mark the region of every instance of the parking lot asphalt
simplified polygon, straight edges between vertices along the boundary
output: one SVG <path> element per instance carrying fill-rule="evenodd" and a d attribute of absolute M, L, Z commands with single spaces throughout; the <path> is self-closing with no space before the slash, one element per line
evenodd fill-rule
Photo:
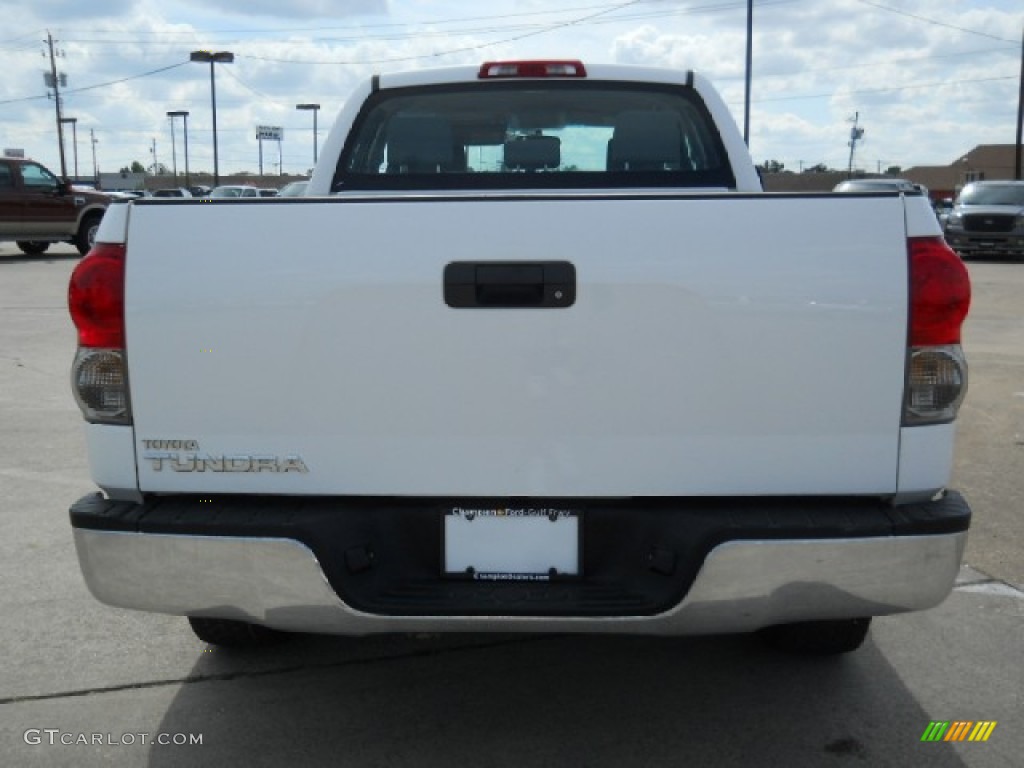
<path fill-rule="evenodd" d="M 778 655 L 747 636 L 673 638 L 485 635 L 345 638 L 298 636 L 284 646 L 247 653 L 221 651 L 197 641 L 181 618 L 141 614 L 102 606 L 88 594 L 78 569 L 67 516 L 68 504 L 92 490 L 78 411 L 68 391 L 68 369 L 76 341 L 66 310 L 66 279 L 79 259 L 71 247 L 58 246 L 42 257 L 20 257 L 11 244 L 0 244 L 0 592 L 0 766 L 200 766 L 204 765 L 541 766 L 1020 766 L 1024 752 L 1024 376 L 1024 264 L 971 263 L 975 299 L 964 337 L 971 368 L 970 394 L 960 416 L 954 483 L 970 500 L 975 514 L 959 586 L 945 603 L 928 612 L 876 619 L 865 647 L 841 660 L 803 659 Z M 925 743 L 920 736 L 932 720 L 998 722 L 987 743 Z M 162 733 L 171 744 L 152 745 Z"/>

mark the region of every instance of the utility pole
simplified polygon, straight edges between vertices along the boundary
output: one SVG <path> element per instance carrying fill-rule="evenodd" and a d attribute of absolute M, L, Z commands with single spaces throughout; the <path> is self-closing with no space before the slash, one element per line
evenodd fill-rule
<path fill-rule="evenodd" d="M 152 138 L 152 143 L 150 151 L 153 157 L 153 174 L 154 176 L 158 175 L 158 159 L 157 154 L 156 139 Z"/>
<path fill-rule="evenodd" d="M 853 160 L 857 141 L 863 137 L 864 132 L 863 128 L 858 127 L 859 116 L 859 112 L 856 112 L 852 121 L 854 126 L 851 129 L 849 145 L 850 149 L 848 172 L 848 177 L 852 178 L 853 172 Z"/>
<path fill-rule="evenodd" d="M 58 135 L 58 144 L 62 179 L 67 177 L 66 161 L 65 157 L 61 100 L 59 89 L 60 82 L 58 78 L 55 61 L 54 46 L 53 36 L 47 30 L 47 40 L 49 53 L 50 67 L 50 81 L 48 82 L 54 90 L 55 102 L 55 112 Z"/>

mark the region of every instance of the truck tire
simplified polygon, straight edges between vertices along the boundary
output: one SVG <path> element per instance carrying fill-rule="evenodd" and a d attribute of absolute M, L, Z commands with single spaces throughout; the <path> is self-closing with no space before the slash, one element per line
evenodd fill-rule
<path fill-rule="evenodd" d="M 214 618 L 196 617 L 187 617 L 194 633 L 199 639 L 213 645 L 236 648 L 265 646 L 282 642 L 288 635 L 263 626 L 241 621 Z"/>
<path fill-rule="evenodd" d="M 823 656 L 837 655 L 851 652 L 859 648 L 865 639 L 871 623 L 871 617 L 854 619 L 814 621 L 779 625 L 765 628 L 760 631 L 761 638 L 772 647 L 788 653 L 804 655 Z"/>
<path fill-rule="evenodd" d="M 44 253 L 49 247 L 50 243 L 46 241 L 16 241 L 16 244 L 23 253 L 27 255 L 38 255 Z"/>
<path fill-rule="evenodd" d="M 83 256 L 90 250 L 95 241 L 96 233 L 98 229 L 102 218 L 102 214 L 91 213 L 84 218 L 77 233 L 72 242 L 79 252 Z"/>

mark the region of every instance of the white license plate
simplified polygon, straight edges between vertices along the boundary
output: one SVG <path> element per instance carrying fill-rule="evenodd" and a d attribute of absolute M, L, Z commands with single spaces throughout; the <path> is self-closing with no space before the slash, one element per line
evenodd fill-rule
<path fill-rule="evenodd" d="M 532 507 L 467 507 L 446 508 L 443 515 L 443 567 L 446 575 L 463 575 L 479 580 L 545 580 L 555 576 L 578 576 L 580 572 L 581 515 L 578 511 L 554 508 Z"/>

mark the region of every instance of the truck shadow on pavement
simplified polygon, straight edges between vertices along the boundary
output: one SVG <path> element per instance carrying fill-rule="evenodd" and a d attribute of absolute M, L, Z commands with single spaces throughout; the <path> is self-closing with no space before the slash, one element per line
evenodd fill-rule
<path fill-rule="evenodd" d="M 40 263 L 50 264 L 54 263 L 79 260 L 83 257 L 76 251 L 72 252 L 47 254 L 33 256 L 24 255 L 19 252 L 9 253 L 0 253 L 0 267 L 11 264 Z"/>
<path fill-rule="evenodd" d="M 282 647 L 242 655 L 208 647 L 168 708 L 158 730 L 164 733 L 203 733 L 202 747 L 151 747 L 150 766 L 219 765 L 613 766 L 890 765 L 964 766 L 951 745 L 919 741 L 930 719 L 870 638 L 856 654 L 830 659 L 790 657 L 768 650 L 753 636 L 674 638 L 607 636 L 464 635 L 450 636 L 343 638 L 300 636 Z"/>

